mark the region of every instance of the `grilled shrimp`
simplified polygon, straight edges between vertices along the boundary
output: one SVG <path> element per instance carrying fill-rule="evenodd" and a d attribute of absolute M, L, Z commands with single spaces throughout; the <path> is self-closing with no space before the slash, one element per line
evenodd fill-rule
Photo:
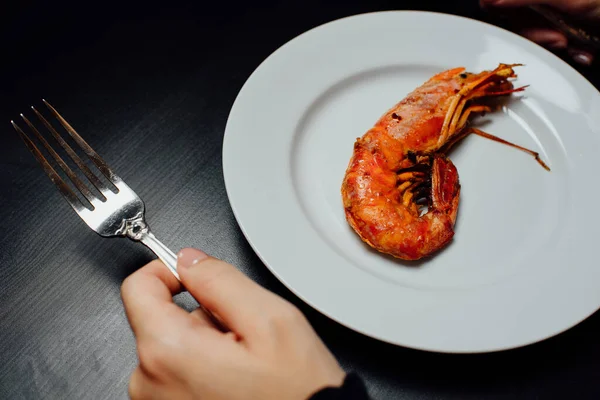
<path fill-rule="evenodd" d="M 537 153 L 467 125 L 472 114 L 492 111 L 491 99 L 524 90 L 525 87 L 515 88 L 509 79 L 517 76 L 512 68 L 521 64 L 500 64 L 496 69 L 477 74 L 465 72 L 465 68 L 454 68 L 435 75 L 386 112 L 364 135 L 356 140 L 353 152 L 342 183 L 341 192 L 347 221 L 361 239 L 376 250 L 404 260 L 417 260 L 430 255 L 447 245 L 453 239 L 460 194 L 460 185 L 457 169 L 447 155 L 450 148 L 459 140 L 473 133 L 519 149 L 532 155 L 543 168 L 550 170 Z"/>

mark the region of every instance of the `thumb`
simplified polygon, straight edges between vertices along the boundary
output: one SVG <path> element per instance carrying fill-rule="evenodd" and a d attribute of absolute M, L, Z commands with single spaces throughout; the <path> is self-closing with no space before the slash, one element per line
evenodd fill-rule
<path fill-rule="evenodd" d="M 279 297 L 256 283 L 232 265 L 223 261 L 210 257 L 199 250 L 191 248 L 185 248 L 179 253 L 177 270 L 184 286 L 197 301 L 221 319 L 226 326 L 241 337 L 246 338 L 261 338 L 261 331 L 256 327 L 265 322 L 265 315 L 269 315 L 282 301 Z"/>

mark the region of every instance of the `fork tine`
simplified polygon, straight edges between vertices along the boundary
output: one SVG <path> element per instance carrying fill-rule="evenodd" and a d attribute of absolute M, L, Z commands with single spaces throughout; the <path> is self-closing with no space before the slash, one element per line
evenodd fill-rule
<path fill-rule="evenodd" d="M 47 161 L 39 150 L 31 140 L 12 119 L 11 121 L 12 125 L 25 143 L 27 147 L 39 162 L 49 178 L 57 187 L 60 192 L 75 211 L 79 213 L 86 208 L 68 186 Z"/>
<path fill-rule="evenodd" d="M 67 153 L 70 157 L 82 171 L 90 182 L 104 195 L 107 191 L 111 191 L 89 168 L 71 147 L 62 137 L 43 115 L 33 107 L 31 107 L 35 114 L 51 133 L 56 140 Z"/>
<path fill-rule="evenodd" d="M 69 167 L 50 145 L 46 140 L 40 133 L 36 127 L 22 114 L 20 114 L 21 117 L 33 132 L 38 139 L 52 156 L 67 175 L 80 192 L 81 192 L 91 205 L 94 199 L 98 199 L 88 188 L 77 176 Z"/>
<path fill-rule="evenodd" d="M 58 112 L 55 108 L 48 103 L 45 99 L 41 99 L 77 143 L 84 151 L 87 155 L 104 175 L 104 176 L 116 186 L 116 185 L 120 179 L 110 168 L 107 164 L 72 127 Z"/>

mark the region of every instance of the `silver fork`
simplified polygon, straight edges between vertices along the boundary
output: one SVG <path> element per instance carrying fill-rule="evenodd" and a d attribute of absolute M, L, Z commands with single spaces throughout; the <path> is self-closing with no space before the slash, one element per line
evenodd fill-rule
<path fill-rule="evenodd" d="M 59 113 L 56 109 L 43 99 L 43 101 L 50 111 L 110 183 L 110 186 L 106 184 L 96 175 L 89 168 L 54 128 L 46 118 L 32 106 L 33 112 L 80 169 L 94 187 L 100 192 L 101 196 L 93 193 L 90 189 L 70 168 L 56 152 L 31 121 L 21 113 L 20 116 L 26 124 L 62 169 L 89 204 L 84 204 L 75 194 L 46 159 L 34 143 L 20 127 L 11 119 L 11 123 L 40 164 L 48 176 L 71 206 L 90 228 L 103 237 L 113 237 L 118 236 L 125 237 L 141 242 L 154 252 L 173 274 L 179 279 L 176 268 L 177 260 L 176 255 L 154 236 L 145 220 L 145 208 L 144 203 L 136 193 L 119 177 L 112 170 L 107 164 Z"/>
<path fill-rule="evenodd" d="M 94 194 L 90 189 L 70 168 L 42 135 L 32 122 L 21 113 L 20 116 L 36 137 L 65 173 L 88 204 L 82 203 L 23 130 L 11 119 L 11 123 L 40 164 L 48 176 L 71 206 L 90 228 L 103 237 L 127 237 L 132 240 L 141 242 L 154 252 L 175 277 L 180 280 L 176 269 L 177 259 L 174 253 L 155 237 L 145 220 L 145 205 L 141 199 L 121 178 L 117 176 L 107 164 L 59 113 L 46 100 L 42 100 L 52 114 L 110 183 L 106 184 L 94 173 L 90 169 L 43 115 L 32 106 L 33 112 L 41 122 L 101 195 Z M 224 331 L 228 330 L 224 322 L 200 304 L 199 307 L 205 311 L 216 327 Z"/>

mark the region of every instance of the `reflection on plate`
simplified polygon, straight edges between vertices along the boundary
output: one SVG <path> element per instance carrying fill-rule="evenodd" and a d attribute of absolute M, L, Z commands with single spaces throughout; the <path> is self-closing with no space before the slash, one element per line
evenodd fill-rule
<path fill-rule="evenodd" d="M 360 15 L 332 22 L 302 34 L 273 53 L 248 79 L 233 105 L 225 133 L 223 156 L 225 181 L 230 202 L 242 231 L 263 262 L 288 288 L 313 307 L 349 328 L 397 345 L 443 352 L 480 352 L 506 349 L 533 343 L 568 329 L 597 310 L 600 304 L 600 270 L 594 267 L 595 228 L 600 220 L 578 204 L 577 200 L 595 198 L 599 191 L 594 185 L 595 158 L 600 148 L 600 95 L 594 87 L 564 62 L 542 48 L 518 36 L 486 24 L 454 16 L 422 12 L 389 12 Z M 553 170 L 548 174 L 526 154 L 478 137 L 469 137 L 450 153 L 460 175 L 461 199 L 455 237 L 451 245 L 433 257 L 419 262 L 405 262 L 380 254 L 362 243 L 345 221 L 339 188 L 356 139 L 369 129 L 382 113 L 435 73 L 461 65 L 472 71 L 492 69 L 500 63 L 525 63 L 518 70 L 518 85 L 530 85 L 525 92 L 508 102 L 502 111 L 476 120 L 486 131 L 539 152 Z"/>

